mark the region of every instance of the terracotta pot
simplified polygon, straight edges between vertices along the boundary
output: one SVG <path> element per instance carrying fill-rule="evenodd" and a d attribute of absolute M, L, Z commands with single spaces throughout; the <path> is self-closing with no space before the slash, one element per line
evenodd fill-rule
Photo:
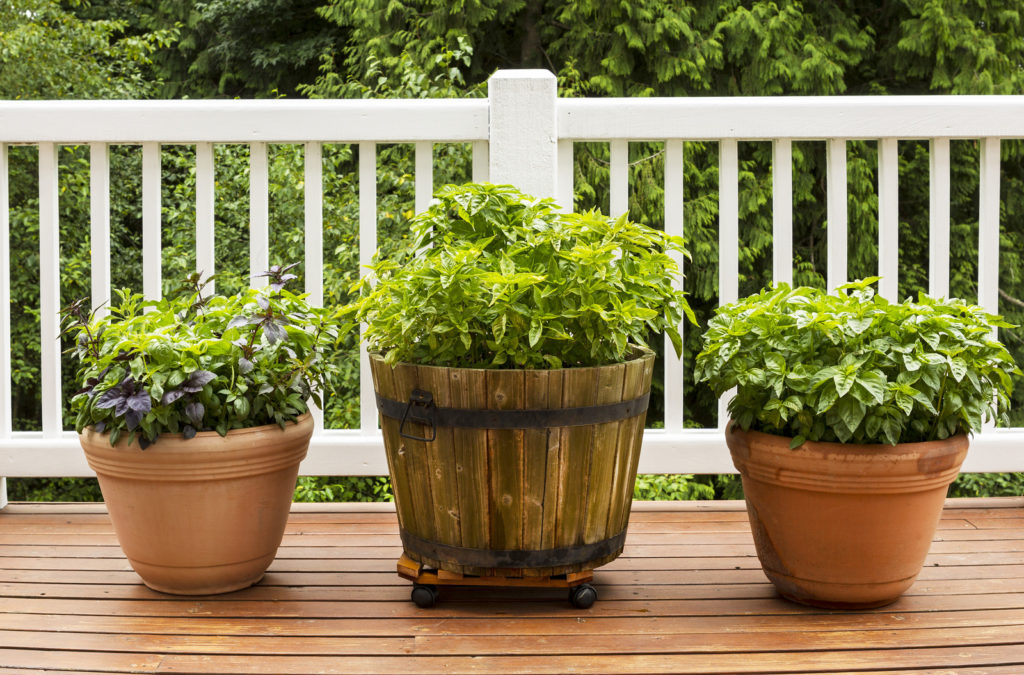
<path fill-rule="evenodd" d="M 285 429 L 272 425 L 230 431 L 225 438 L 214 432 L 202 432 L 186 442 L 180 435 L 164 435 L 145 451 L 122 440 L 112 447 L 108 436 L 87 428 L 79 437 L 90 467 L 96 472 L 120 545 L 134 569 L 150 589 L 189 596 L 222 593 L 245 588 L 259 581 L 274 557 L 282 539 L 293 496 L 299 463 L 305 457 L 314 424 L 308 413 Z"/>
<path fill-rule="evenodd" d="M 740 471 L 757 552 L 765 573 L 784 597 L 804 604 L 832 608 L 870 608 L 892 603 L 913 583 L 925 560 L 943 507 L 948 485 L 955 479 L 969 446 L 965 434 L 941 441 L 900 444 L 895 446 L 808 442 L 791 451 L 788 438 L 728 426 L 725 436 L 736 468 Z"/>

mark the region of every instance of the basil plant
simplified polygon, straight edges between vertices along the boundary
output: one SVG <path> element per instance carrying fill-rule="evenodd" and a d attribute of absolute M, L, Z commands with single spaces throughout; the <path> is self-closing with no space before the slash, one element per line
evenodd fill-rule
<path fill-rule="evenodd" d="M 697 356 L 695 378 L 708 383 L 718 396 L 737 388 L 728 408 L 734 423 L 744 430 L 751 429 L 792 438 L 792 448 L 807 440 L 891 444 L 944 439 L 955 434 L 979 431 L 985 419 L 1004 419 L 1013 385 L 1012 376 L 1021 374 L 1006 348 L 994 337 L 994 328 L 1013 327 L 981 308 L 957 299 L 934 299 L 921 294 L 917 302 L 890 302 L 874 293 L 875 277 L 841 286 L 834 295 L 809 287 L 792 288 L 784 284 L 719 308 L 704 336 L 703 351 Z"/>
<path fill-rule="evenodd" d="M 552 368 L 601 365 L 626 360 L 635 345 L 645 345 L 649 335 L 668 334 L 678 353 L 682 351 L 678 327 L 683 315 L 694 317 L 679 287 L 680 271 L 676 261 L 687 255 L 681 239 L 630 221 L 624 216 L 613 219 L 594 211 L 566 214 L 552 200 L 531 198 L 509 185 L 472 184 L 442 186 L 430 207 L 413 219 L 410 247 L 387 260 L 375 259 L 371 274 L 353 288 L 361 297 L 340 313 L 367 326 L 365 337 L 373 350 L 384 352 L 386 361 L 474 368 Z"/>
<path fill-rule="evenodd" d="M 145 449 L 163 433 L 181 433 L 187 440 L 200 431 L 215 431 L 224 436 L 229 430 L 271 424 L 283 426 L 307 411 L 309 398 L 322 406 L 321 393 L 333 383 L 338 368 L 327 358 L 339 335 L 328 311 L 310 306 L 303 295 L 295 294 L 285 286 L 297 277 L 289 272 L 293 266 L 273 266 L 266 274 L 270 283 L 263 289 L 250 289 L 231 296 L 203 295 L 204 282 L 194 274 L 170 297 L 157 301 L 145 301 L 142 295 L 125 290 L 117 291 L 118 300 L 104 316 L 88 315 L 84 299 L 62 310 L 64 333 L 76 338 L 72 351 L 81 361 L 78 377 L 82 387 L 70 401 L 79 433 L 87 426 L 108 432 L 112 446 L 124 435 Z"/>

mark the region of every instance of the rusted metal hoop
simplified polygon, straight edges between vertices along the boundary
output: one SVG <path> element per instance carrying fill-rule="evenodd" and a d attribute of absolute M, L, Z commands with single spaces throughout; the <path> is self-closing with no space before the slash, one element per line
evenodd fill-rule
<path fill-rule="evenodd" d="M 616 403 L 579 407 L 519 410 L 460 409 L 435 406 L 429 392 L 414 390 L 412 397 L 406 402 L 395 401 L 376 394 L 377 408 L 382 415 L 398 420 L 436 427 L 503 429 L 529 429 L 580 426 L 612 422 L 636 416 L 646 411 L 649 403 L 650 392 L 630 400 Z"/>
<path fill-rule="evenodd" d="M 454 561 L 463 566 L 482 568 L 540 568 L 581 564 L 616 554 L 623 548 L 626 536 L 625 530 L 614 536 L 593 543 L 547 549 L 531 550 L 500 550 L 460 547 L 440 543 L 415 536 L 403 528 L 399 530 L 405 551 L 438 561 Z"/>

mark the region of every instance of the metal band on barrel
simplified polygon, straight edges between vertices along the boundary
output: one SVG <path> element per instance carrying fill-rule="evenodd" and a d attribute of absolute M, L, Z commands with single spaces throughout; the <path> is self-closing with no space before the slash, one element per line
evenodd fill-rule
<path fill-rule="evenodd" d="M 614 536 L 594 543 L 540 550 L 499 550 L 470 548 L 453 546 L 420 538 L 400 527 L 400 533 L 404 548 L 408 551 L 436 561 L 457 563 L 462 566 L 488 568 L 538 568 L 563 566 L 587 563 L 617 553 L 623 548 L 626 536 L 625 530 Z"/>
<path fill-rule="evenodd" d="M 520 410 L 492 410 L 448 408 L 431 405 L 428 412 L 421 407 L 409 420 L 421 424 L 432 422 L 437 427 L 502 429 L 524 429 L 581 426 L 618 421 L 639 415 L 647 410 L 650 395 L 649 391 L 637 398 L 617 403 L 580 407 Z M 382 415 L 401 421 L 407 415 L 410 404 L 389 399 L 377 394 L 376 399 L 378 409 Z"/>

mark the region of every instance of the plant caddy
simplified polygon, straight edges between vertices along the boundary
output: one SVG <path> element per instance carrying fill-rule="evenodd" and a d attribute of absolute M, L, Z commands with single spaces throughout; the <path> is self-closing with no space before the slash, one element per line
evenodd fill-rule
<path fill-rule="evenodd" d="M 689 309 L 678 287 L 678 268 L 671 254 L 684 254 L 681 240 L 637 224 L 591 212 L 568 215 L 550 200 L 534 199 L 507 185 L 469 184 L 440 188 L 432 205 L 413 220 L 413 239 L 408 248 L 371 266 L 373 274 L 359 284 L 360 299 L 340 311 L 354 322 L 365 322 L 377 399 L 404 550 L 398 572 L 414 581 L 413 600 L 422 607 L 435 604 L 438 584 L 570 587 L 570 599 L 576 607 L 591 607 L 597 592 L 588 582 L 594 568 L 618 557 L 624 545 L 655 356 L 646 346 L 649 334 L 667 333 L 679 350 L 678 324 Z"/>

